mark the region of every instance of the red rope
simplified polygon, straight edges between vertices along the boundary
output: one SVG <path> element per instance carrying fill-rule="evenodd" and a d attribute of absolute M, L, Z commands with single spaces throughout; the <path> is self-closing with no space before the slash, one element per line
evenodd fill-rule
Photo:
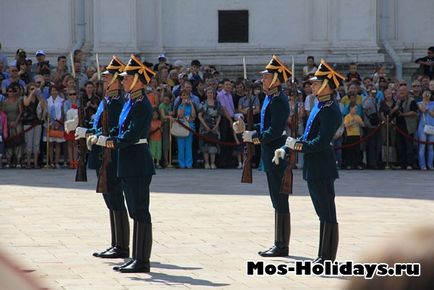
<path fill-rule="evenodd" d="M 27 132 L 31 130 L 37 126 L 42 124 L 35 123 L 31 125 L 32 126 L 28 128 L 15 135 L 11 136 L 8 136 L 10 137 L 4 139 L 5 141 L 9 141 L 15 139 L 20 138 Z"/>
<path fill-rule="evenodd" d="M 383 122 L 371 132 L 367 135 L 361 138 L 356 142 L 348 144 L 343 145 L 338 147 L 334 147 L 335 150 L 340 150 L 346 148 L 352 147 L 362 143 L 370 139 L 384 124 L 384 122 Z"/>
<path fill-rule="evenodd" d="M 180 125 L 192 133 L 198 138 L 210 143 L 211 143 L 224 146 L 231 146 L 233 147 L 238 146 L 241 144 L 243 144 L 243 142 L 240 142 L 240 144 L 238 144 L 235 142 L 226 142 L 218 140 L 213 139 L 200 134 L 192 129 L 188 126 L 178 120 L 176 120 Z"/>
<path fill-rule="evenodd" d="M 419 144 L 432 145 L 434 144 L 434 142 L 420 141 L 422 140 L 415 139 L 415 138 L 404 131 L 395 124 L 392 124 L 393 128 L 394 126 L 395 128 L 399 134 L 408 139 L 412 140 L 414 142 Z"/>

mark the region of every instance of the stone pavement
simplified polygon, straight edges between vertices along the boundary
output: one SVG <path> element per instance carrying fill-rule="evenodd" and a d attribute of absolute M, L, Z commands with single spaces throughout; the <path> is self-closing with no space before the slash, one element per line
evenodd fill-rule
<path fill-rule="evenodd" d="M 159 170 L 152 183 L 151 204 L 154 232 L 154 240 L 152 256 L 152 274 L 121 274 L 110 269 L 120 260 L 105 260 L 92 257 L 91 252 L 107 248 L 109 239 L 108 214 L 100 194 L 95 193 L 96 180 L 94 171 L 88 171 L 89 183 L 77 183 L 73 181 L 75 172 L 68 170 L 0 170 L 0 250 L 17 261 L 22 268 L 37 270 L 29 275 L 40 278 L 42 283 L 53 290 L 92 290 L 178 289 L 342 289 L 346 282 L 344 278 L 331 278 L 288 275 L 284 276 L 246 276 L 246 260 L 260 260 L 257 251 L 272 245 L 274 216 L 266 188 L 265 175 L 254 170 L 254 185 L 240 184 L 241 170 L 174 170 Z M 359 261 L 365 252 L 384 239 L 401 231 L 406 228 L 434 221 L 434 176 L 432 172 L 408 171 L 340 171 L 341 177 L 336 183 L 338 219 L 340 223 L 340 244 L 337 259 Z M 318 222 L 308 195 L 306 184 L 301 178 L 301 171 L 294 172 L 295 180 L 295 193 L 290 199 L 292 226 L 290 257 L 264 260 L 291 263 L 297 260 L 316 258 L 318 238 Z"/>

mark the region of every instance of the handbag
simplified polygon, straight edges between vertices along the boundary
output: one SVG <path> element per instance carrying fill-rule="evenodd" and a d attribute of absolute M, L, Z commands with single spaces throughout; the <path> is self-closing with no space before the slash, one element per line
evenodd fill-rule
<path fill-rule="evenodd" d="M 206 142 L 204 143 L 214 144 L 216 140 L 217 142 L 219 139 L 219 137 L 217 133 L 211 132 L 207 132 L 202 135 L 207 139 L 203 140 Z"/>
<path fill-rule="evenodd" d="M 423 114 L 423 117 L 425 124 L 423 129 L 425 134 L 430 135 L 434 135 L 434 126 L 432 125 L 426 124 L 426 121 L 425 114 Z"/>
<path fill-rule="evenodd" d="M 54 138 L 64 138 L 64 133 L 65 135 L 64 131 L 60 130 L 49 130 L 48 132 L 48 136 Z"/>
<path fill-rule="evenodd" d="M 434 126 L 426 124 L 424 126 L 424 133 L 430 135 L 434 135 Z"/>
<path fill-rule="evenodd" d="M 25 140 L 24 133 L 19 133 L 19 134 L 12 136 L 6 139 L 4 139 L 4 143 L 6 148 L 13 148 L 21 145 L 24 144 Z"/>
<path fill-rule="evenodd" d="M 180 124 L 177 122 L 182 122 L 184 125 L 188 127 L 189 125 L 187 121 L 176 121 L 172 123 L 171 130 L 171 134 L 176 137 L 187 137 L 190 133 L 191 132 Z"/>

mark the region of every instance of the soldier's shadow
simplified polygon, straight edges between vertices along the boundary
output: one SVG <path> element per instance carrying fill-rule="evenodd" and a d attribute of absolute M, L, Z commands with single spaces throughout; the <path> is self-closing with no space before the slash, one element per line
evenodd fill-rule
<path fill-rule="evenodd" d="M 171 264 L 165 264 L 158 262 L 151 262 L 151 269 L 154 268 L 158 268 L 174 270 L 200 270 L 203 268 L 197 267 L 184 267 Z M 110 266 L 114 266 L 119 265 L 127 261 L 129 259 L 123 259 L 125 260 L 121 263 L 109 262 L 105 262 Z"/>
<path fill-rule="evenodd" d="M 193 278 L 189 276 L 175 275 L 171 275 L 162 273 L 158 273 L 152 272 L 152 268 L 157 268 L 173 270 L 200 270 L 203 268 L 197 267 L 186 267 L 170 264 L 166 264 L 158 262 L 151 262 L 151 273 L 147 273 L 148 277 L 147 278 L 131 277 L 132 280 L 149 282 L 158 283 L 166 285 L 181 285 L 185 284 L 212 287 L 222 287 L 230 285 L 226 283 L 217 283 L 203 279 L 199 279 Z M 118 265 L 121 263 L 105 262 L 111 266 Z"/>
<path fill-rule="evenodd" d="M 167 285 L 184 285 L 186 284 L 194 286 L 219 287 L 231 285 L 226 283 L 217 283 L 203 279 L 199 279 L 193 278 L 189 276 L 175 275 L 171 275 L 163 273 L 158 273 L 153 272 L 149 273 L 146 273 L 150 276 L 146 278 L 131 277 L 132 280 L 156 283 Z"/>

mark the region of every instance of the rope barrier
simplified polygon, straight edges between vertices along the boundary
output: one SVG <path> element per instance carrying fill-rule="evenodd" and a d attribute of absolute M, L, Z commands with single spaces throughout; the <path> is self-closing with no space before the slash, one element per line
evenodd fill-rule
<path fill-rule="evenodd" d="M 335 150 L 340 150 L 346 148 L 352 147 L 360 144 L 368 140 L 375 134 L 376 134 L 379 129 L 384 125 L 385 125 L 385 123 L 384 121 L 371 132 L 367 135 L 361 138 L 357 141 L 353 143 L 347 144 L 345 144 L 341 146 L 334 147 Z"/>
<path fill-rule="evenodd" d="M 414 138 L 414 137 L 407 133 L 396 125 L 396 124 L 391 123 L 392 125 L 396 130 L 399 134 L 408 139 L 413 141 L 414 142 L 419 144 L 432 145 L 434 144 L 434 142 L 422 141 L 418 139 Z"/>

